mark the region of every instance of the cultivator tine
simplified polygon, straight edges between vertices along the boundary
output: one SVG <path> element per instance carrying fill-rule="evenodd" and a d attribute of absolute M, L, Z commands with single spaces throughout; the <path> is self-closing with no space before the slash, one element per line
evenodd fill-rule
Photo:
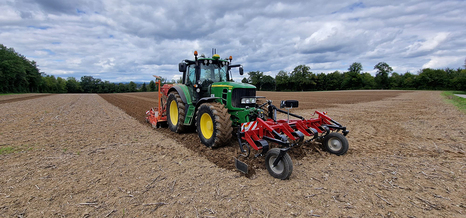
<path fill-rule="evenodd" d="M 248 172 L 248 165 L 246 163 L 242 162 L 236 158 L 235 159 L 235 167 L 241 172 L 245 174 L 249 173 Z"/>

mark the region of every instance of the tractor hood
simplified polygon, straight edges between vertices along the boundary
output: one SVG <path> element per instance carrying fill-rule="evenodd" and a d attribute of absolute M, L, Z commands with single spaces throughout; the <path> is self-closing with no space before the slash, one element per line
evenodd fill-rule
<path fill-rule="evenodd" d="M 227 88 L 230 90 L 239 88 L 246 89 L 255 89 L 257 88 L 253 85 L 245 83 L 231 82 L 216 82 L 211 85 L 212 88 Z"/>

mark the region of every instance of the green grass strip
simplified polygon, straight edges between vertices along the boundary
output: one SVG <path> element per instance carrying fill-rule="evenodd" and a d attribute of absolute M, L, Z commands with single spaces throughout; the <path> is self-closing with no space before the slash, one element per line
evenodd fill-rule
<path fill-rule="evenodd" d="M 447 102 L 452 104 L 456 106 L 458 108 L 465 113 L 466 113 L 466 98 L 459 97 L 454 94 L 459 94 L 466 95 L 466 92 L 462 91 L 445 91 L 441 93 L 446 99 Z"/>

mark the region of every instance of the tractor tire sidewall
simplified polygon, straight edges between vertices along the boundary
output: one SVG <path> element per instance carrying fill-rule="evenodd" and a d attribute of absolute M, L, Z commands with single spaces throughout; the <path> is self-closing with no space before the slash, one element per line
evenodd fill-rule
<path fill-rule="evenodd" d="M 171 131 L 180 133 L 183 132 L 184 128 L 183 123 L 184 123 L 185 113 L 185 106 L 181 99 L 177 93 L 173 92 L 169 94 L 168 99 L 166 103 L 167 107 L 167 120 L 168 126 Z M 172 123 L 171 118 L 170 112 L 171 108 L 171 104 L 174 100 L 176 102 L 176 106 L 178 109 L 178 120 L 176 124 Z"/>
<path fill-rule="evenodd" d="M 279 156 L 280 150 L 279 148 L 273 148 L 266 153 L 265 160 L 265 165 L 270 175 L 274 177 L 283 180 L 288 179 L 292 173 L 293 169 L 293 166 L 291 158 L 288 153 L 286 153 L 278 164 L 283 166 L 283 170 L 280 172 L 275 172 L 272 168 L 274 160 Z"/>
<path fill-rule="evenodd" d="M 219 147 L 226 144 L 230 142 L 232 135 L 233 130 L 232 126 L 232 122 L 230 119 L 230 115 L 227 110 L 222 104 L 213 102 L 211 103 L 205 103 L 200 106 L 197 111 L 196 116 L 196 127 L 201 143 L 207 146 L 212 148 Z M 212 120 L 213 126 L 213 131 L 212 135 L 209 139 L 205 138 L 201 128 L 201 118 L 204 114 L 208 114 Z"/>
<path fill-rule="evenodd" d="M 341 134 L 337 133 L 333 132 L 335 133 L 331 133 L 326 136 L 325 137 L 322 143 L 323 146 L 326 151 L 332 154 L 339 155 L 337 156 L 343 155 L 348 151 L 349 145 L 347 140 L 345 136 Z M 336 150 L 332 148 L 330 144 L 332 140 L 338 140 L 342 147 Z"/>

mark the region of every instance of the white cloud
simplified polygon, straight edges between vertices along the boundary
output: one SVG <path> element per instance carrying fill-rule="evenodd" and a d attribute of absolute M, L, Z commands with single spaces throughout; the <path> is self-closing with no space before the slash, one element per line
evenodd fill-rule
<path fill-rule="evenodd" d="M 449 34 L 448 32 L 441 32 L 439 33 L 438 33 L 434 36 L 426 39 L 426 40 L 416 42 L 412 45 L 408 46 L 408 54 L 415 54 L 421 52 L 431 51 L 438 47 L 441 43 L 445 42 Z"/>
<path fill-rule="evenodd" d="M 281 70 L 289 71 L 301 64 L 307 64 L 314 73 L 344 71 L 354 62 L 361 62 L 365 71 L 371 71 L 378 62 L 384 61 L 401 73 L 408 71 L 415 72 L 426 66 L 434 68 L 450 67 L 454 69 L 463 65 L 466 43 L 464 38 L 466 21 L 463 17 L 466 12 L 466 2 L 458 0 L 444 1 L 406 1 L 396 0 L 389 2 L 377 1 L 353 2 L 333 0 L 299 1 L 234 1 L 227 4 L 216 1 L 179 1 L 79 0 L 73 1 L 10 0 L 0 6 L 0 43 L 37 62 L 41 71 L 50 74 L 72 76 L 78 78 L 88 75 L 115 82 L 142 81 L 152 80 L 153 73 L 169 79 L 178 79 L 180 75 L 176 66 L 181 60 L 192 59 L 194 50 L 210 55 L 211 48 L 215 48 L 222 57 L 233 56 L 233 62 L 243 64 L 245 71 L 261 71 L 273 76 Z"/>
<path fill-rule="evenodd" d="M 429 62 L 428 62 L 421 67 L 424 68 L 435 68 L 433 69 L 441 68 L 445 68 L 451 66 L 452 63 L 457 64 L 463 60 L 465 60 L 461 57 L 451 56 L 443 56 L 441 57 L 431 57 Z"/>

